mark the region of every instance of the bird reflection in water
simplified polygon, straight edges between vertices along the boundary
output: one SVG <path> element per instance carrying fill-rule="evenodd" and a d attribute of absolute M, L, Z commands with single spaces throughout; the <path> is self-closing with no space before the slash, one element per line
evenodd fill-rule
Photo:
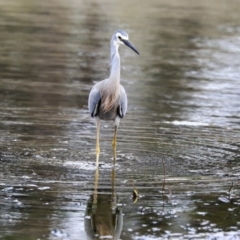
<path fill-rule="evenodd" d="M 128 35 L 124 30 L 118 30 L 113 35 L 111 39 L 111 69 L 109 78 L 106 79 L 99 82 L 94 85 L 90 92 L 88 100 L 88 106 L 91 116 L 96 119 L 96 164 L 95 181 L 94 192 L 88 202 L 85 220 L 85 229 L 89 239 L 112 239 L 116 240 L 119 239 L 121 234 L 123 221 L 121 209 L 118 208 L 115 190 L 114 186 L 115 182 L 115 167 L 116 155 L 117 135 L 117 131 L 120 121 L 120 119 L 124 117 L 127 111 L 127 96 L 124 88 L 120 83 L 120 56 L 118 50 L 119 46 L 124 44 L 138 54 L 139 53 L 134 46 L 130 43 Z M 100 131 L 100 120 L 114 120 L 114 135 L 112 144 L 113 150 L 113 155 L 114 163 L 112 171 L 112 192 L 107 194 L 98 192 L 99 165 L 100 143 L 99 145 Z M 135 195 L 138 195 L 137 191 L 135 191 Z"/>
<path fill-rule="evenodd" d="M 102 239 L 106 239 L 119 240 L 122 230 L 123 221 L 122 210 L 117 203 L 117 198 L 115 188 L 115 163 L 112 169 L 111 179 L 112 185 L 111 193 L 102 192 L 98 192 L 99 168 L 97 167 L 95 171 L 94 191 L 89 200 L 87 206 L 85 217 L 85 229 L 87 236 L 89 240 Z"/>

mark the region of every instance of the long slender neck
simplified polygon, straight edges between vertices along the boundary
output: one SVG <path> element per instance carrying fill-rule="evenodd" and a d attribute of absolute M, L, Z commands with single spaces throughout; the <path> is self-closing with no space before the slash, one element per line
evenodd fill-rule
<path fill-rule="evenodd" d="M 103 112 L 107 112 L 114 108 L 114 107 L 118 106 L 120 93 L 119 91 L 120 87 L 120 57 L 118 51 L 118 46 L 115 42 L 111 41 L 111 68 L 110 77 L 105 81 L 104 82 L 105 88 L 103 88 L 102 99 Z"/>
<path fill-rule="evenodd" d="M 115 43 L 111 42 L 111 70 L 109 79 L 116 81 L 117 84 L 120 83 L 120 57 L 118 51 L 118 45 Z"/>

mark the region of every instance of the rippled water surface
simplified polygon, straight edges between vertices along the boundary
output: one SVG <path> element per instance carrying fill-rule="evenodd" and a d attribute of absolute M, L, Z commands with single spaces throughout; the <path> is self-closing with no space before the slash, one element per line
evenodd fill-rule
<path fill-rule="evenodd" d="M 110 235 L 115 235 L 115 239 L 131 240 L 174 239 L 240 239 L 239 195 L 240 143 L 240 2 L 236 0 L 224 1 L 174 1 L 118 1 L 41 1 L 1 1 L 0 8 L 0 175 L 0 239 L 111 239 Z M 94 83 L 107 77 L 109 73 L 109 43 L 112 33 L 119 28 L 128 31 L 131 40 L 140 52 L 140 56 L 123 46 L 120 50 L 122 61 L 122 82 L 127 92 L 129 100 L 128 113 L 120 125 L 118 136 L 117 160 L 114 166 L 111 144 L 113 133 L 113 122 L 103 122 L 101 126 L 101 142 L 100 169 L 95 169 L 95 122 L 89 115 L 87 107 L 88 94 Z"/>

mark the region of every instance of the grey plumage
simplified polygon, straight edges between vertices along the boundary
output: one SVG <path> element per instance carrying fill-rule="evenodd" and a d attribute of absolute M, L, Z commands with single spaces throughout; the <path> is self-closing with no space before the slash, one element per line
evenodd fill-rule
<path fill-rule="evenodd" d="M 116 146 L 116 136 L 117 128 L 119 124 L 121 118 L 123 118 L 127 111 L 127 96 L 124 87 L 120 83 L 120 56 L 118 50 L 119 44 L 124 44 L 129 47 L 138 54 L 139 54 L 133 45 L 129 42 L 128 38 L 128 34 L 122 30 L 117 30 L 113 35 L 111 39 L 111 70 L 109 78 L 101 81 L 95 84 L 90 92 L 88 102 L 88 106 L 91 116 L 95 117 L 97 125 L 97 143 L 96 150 L 99 155 L 100 150 L 99 145 L 99 137 L 100 119 L 105 120 L 114 120 L 115 130 L 114 137 L 113 146 Z"/>

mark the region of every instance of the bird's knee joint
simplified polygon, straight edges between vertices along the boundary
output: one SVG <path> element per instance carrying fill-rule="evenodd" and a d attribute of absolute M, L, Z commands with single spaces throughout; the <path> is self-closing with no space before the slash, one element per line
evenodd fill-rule
<path fill-rule="evenodd" d="M 99 154 L 100 154 L 100 147 L 97 147 L 96 149 L 96 153 Z"/>
<path fill-rule="evenodd" d="M 115 148 L 117 144 L 115 140 L 113 140 L 112 143 L 112 147 Z"/>

